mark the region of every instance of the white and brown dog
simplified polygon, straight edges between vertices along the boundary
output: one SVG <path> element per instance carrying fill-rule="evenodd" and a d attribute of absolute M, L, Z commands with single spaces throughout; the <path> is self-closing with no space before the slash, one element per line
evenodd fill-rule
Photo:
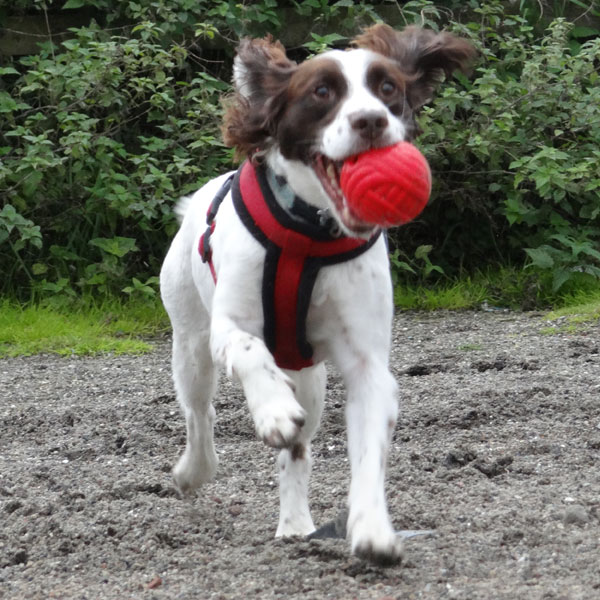
<path fill-rule="evenodd" d="M 276 536 L 307 535 L 315 530 L 308 504 L 308 487 L 311 464 L 311 441 L 318 427 L 325 399 L 325 360 L 330 360 L 342 375 L 347 392 L 346 420 L 351 476 L 348 505 L 347 533 L 354 554 L 384 563 L 401 559 L 402 541 L 394 532 L 387 509 L 384 486 L 388 449 L 397 418 L 397 384 L 388 367 L 393 310 L 392 291 L 386 243 L 376 227 L 360 221 L 347 205 L 338 183 L 341 163 L 351 155 L 415 138 L 415 113 L 429 98 L 443 75 L 467 67 L 475 52 L 470 44 L 449 34 L 408 27 L 400 33 L 385 25 L 375 25 L 355 39 L 351 51 L 329 51 L 298 64 L 288 59 L 281 44 L 268 39 L 241 41 L 234 64 L 235 95 L 227 109 L 224 126 L 225 141 L 248 159 L 238 172 L 214 179 L 178 207 L 184 218 L 161 271 L 161 294 L 173 326 L 173 374 L 177 396 L 187 420 L 187 447 L 173 470 L 178 489 L 187 494 L 213 478 L 218 464 L 213 444 L 213 403 L 219 366 L 241 382 L 258 435 L 267 445 L 279 448 L 280 516 Z"/>

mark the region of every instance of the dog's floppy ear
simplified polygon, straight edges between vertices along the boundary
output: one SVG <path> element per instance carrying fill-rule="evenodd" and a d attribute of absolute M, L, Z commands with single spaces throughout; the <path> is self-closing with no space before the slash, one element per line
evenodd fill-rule
<path fill-rule="evenodd" d="M 262 39 L 244 39 L 240 42 L 234 62 L 233 76 L 235 93 L 226 103 L 226 111 L 222 130 L 225 143 L 236 149 L 236 157 L 241 158 L 254 155 L 258 150 L 266 150 L 272 140 L 280 114 L 284 110 L 287 88 L 291 77 L 297 67 L 296 63 L 287 58 L 283 45 L 269 36 Z"/>
<path fill-rule="evenodd" d="M 243 96 L 250 102 L 261 102 L 265 99 L 277 95 L 288 82 L 297 65 L 287 58 L 284 47 L 280 42 L 274 40 L 270 35 L 262 39 L 253 39 L 245 38 L 240 42 L 234 62 L 233 77 L 236 91 Z"/>
<path fill-rule="evenodd" d="M 412 108 L 417 109 L 430 100 L 437 84 L 441 82 L 444 75 L 449 76 L 456 70 L 467 72 L 476 55 L 476 51 L 470 42 L 446 32 L 438 33 L 412 25 L 399 32 L 384 24 L 377 24 L 367 29 L 352 42 L 356 47 L 369 49 L 388 57 L 397 62 L 400 69 L 410 76 L 411 82 L 406 89 Z"/>

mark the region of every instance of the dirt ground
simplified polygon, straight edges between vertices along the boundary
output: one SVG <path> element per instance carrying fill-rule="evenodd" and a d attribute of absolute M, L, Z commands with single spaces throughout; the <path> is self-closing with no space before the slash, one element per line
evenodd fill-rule
<path fill-rule="evenodd" d="M 142 357 L 62 358 L 46 356 L 0 360 L 0 599 L 231 599 L 235 598 L 336 599 L 600 599 L 600 325 L 574 333 L 559 332 L 561 323 L 547 323 L 539 314 L 499 312 L 399 314 L 395 323 L 392 368 L 400 384 L 402 409 L 391 452 L 387 486 L 391 513 L 397 530 L 430 529 L 434 534 L 407 539 L 404 565 L 384 569 L 351 557 L 345 540 L 274 539 L 278 506 L 275 453 L 257 441 L 239 387 L 224 382 L 218 397 L 216 435 L 220 462 L 218 478 L 192 500 L 180 500 L 171 483 L 170 468 L 184 445 L 184 422 L 171 390 L 169 340 L 157 341 L 155 352 Z M 314 448 L 315 461 L 311 491 L 313 516 L 318 526 L 333 520 L 344 507 L 348 480 L 343 414 L 344 392 L 336 373 L 330 374 L 328 404 Z"/>

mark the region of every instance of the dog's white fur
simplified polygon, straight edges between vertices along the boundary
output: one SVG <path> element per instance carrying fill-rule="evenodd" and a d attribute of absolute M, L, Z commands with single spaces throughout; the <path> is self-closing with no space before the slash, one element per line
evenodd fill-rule
<path fill-rule="evenodd" d="M 191 492 L 214 477 L 218 461 L 213 445 L 214 410 L 212 403 L 219 366 L 241 383 L 259 438 L 279 449 L 280 513 L 276 536 L 305 535 L 315 530 L 308 503 L 308 489 L 311 466 L 310 443 L 317 429 L 324 405 L 326 376 L 324 361 L 329 359 L 341 373 L 347 392 L 346 418 L 351 477 L 347 531 L 354 554 L 393 562 L 402 555 L 402 543 L 392 527 L 385 499 L 384 483 L 387 454 L 398 414 L 397 384 L 388 367 L 393 310 L 392 289 L 386 245 L 383 236 L 367 251 L 351 261 L 322 268 L 315 283 L 307 318 L 307 337 L 314 350 L 315 366 L 298 371 L 284 371 L 278 368 L 263 340 L 261 285 L 265 251 L 240 221 L 228 195 L 219 209 L 211 242 L 217 279 L 216 287 L 207 265 L 201 261 L 197 248 L 204 229 L 207 207 L 224 181 L 225 175 L 208 183 L 189 200 L 180 230 L 173 241 L 161 273 L 161 293 L 173 327 L 173 374 L 177 397 L 185 414 L 187 426 L 187 447 L 174 468 L 174 480 L 182 492 Z M 395 115 L 364 83 L 368 65 L 382 56 L 363 48 L 347 52 L 331 51 L 311 60 L 337 61 L 349 88 L 333 119 L 322 131 L 318 151 L 337 161 L 368 148 L 351 124 L 351 116 L 363 110 L 384 114 L 388 122 L 378 143 L 384 146 L 405 140 L 406 128 L 401 116 Z M 310 165 L 285 158 L 274 143 L 266 153 L 267 166 L 285 177 L 293 190 L 305 201 L 337 213 Z M 248 92 L 244 64 L 236 60 L 235 78 L 239 92 Z"/>

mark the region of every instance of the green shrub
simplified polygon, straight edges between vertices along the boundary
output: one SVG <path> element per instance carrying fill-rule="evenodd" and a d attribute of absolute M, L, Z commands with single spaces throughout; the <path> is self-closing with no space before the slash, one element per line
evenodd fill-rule
<path fill-rule="evenodd" d="M 145 279 L 157 273 L 164 249 L 176 226 L 172 210 L 174 199 L 197 188 L 203 181 L 229 165 L 229 152 L 220 144 L 218 130 L 220 111 L 219 97 L 229 86 L 207 73 L 188 71 L 188 50 L 176 44 L 165 47 L 158 40 L 164 35 L 159 27 L 147 22 L 135 27 L 130 39 L 109 38 L 95 26 L 78 30 L 74 38 L 64 42 L 60 51 L 47 47 L 38 54 L 20 60 L 25 69 L 12 88 L 12 93 L 0 92 L 0 111 L 4 119 L 0 140 L 0 188 L 7 203 L 0 216 L 0 269 L 11 274 L 0 282 L 0 292 L 12 291 L 17 287 L 24 291 L 57 292 L 57 282 L 65 282 L 65 288 L 83 291 L 119 292 L 132 275 Z M 14 77 L 19 75 L 13 67 L 4 68 L 4 74 Z M 45 244 L 40 252 L 40 230 Z"/>
<path fill-rule="evenodd" d="M 230 1 L 176 0 L 172 2 L 116 2 L 112 0 L 67 0 L 63 9 L 91 8 L 102 23 L 72 30 L 73 36 L 58 47 L 48 43 L 36 54 L 0 67 L 0 195 L 3 207 L 0 213 L 0 273 L 0 293 L 25 298 L 53 295 L 108 294 L 151 295 L 157 290 L 157 273 L 176 226 L 173 208 L 178 198 L 198 188 L 204 181 L 232 167 L 231 152 L 220 143 L 221 96 L 229 90 L 233 38 L 275 32 L 285 25 L 273 0 L 242 4 Z M 333 6 L 311 0 L 296 3 L 296 13 L 324 27 L 328 19 L 340 17 L 354 29 L 362 19 L 369 19 L 370 5 L 339 2 Z M 12 10 L 19 11 L 42 9 L 53 2 L 19 0 Z M 204 50 L 196 44 L 196 36 L 200 36 L 226 48 Z"/>
<path fill-rule="evenodd" d="M 432 166 L 435 187 L 432 201 L 418 222 L 397 231 L 394 240 L 407 259 L 424 242 L 434 246 L 428 258 L 448 275 L 463 269 L 472 270 L 488 263 L 526 265 L 552 273 L 554 290 L 583 273 L 596 278 L 600 277 L 600 90 L 597 67 L 600 56 L 600 39 L 596 37 L 580 45 L 571 44 L 571 25 L 560 19 L 553 22 L 541 40 L 536 40 L 533 27 L 519 15 L 507 15 L 499 1 L 477 9 L 481 20 L 453 27 L 459 33 L 470 37 L 482 52 L 472 80 L 461 78 L 442 88 L 440 95 L 422 114 L 421 122 L 424 132 L 419 141 Z"/>
<path fill-rule="evenodd" d="M 92 8 L 99 24 L 73 30 L 73 37 L 58 46 L 44 44 L 39 53 L 14 62 L 0 62 L 0 268 L 0 293 L 25 298 L 53 295 L 122 294 L 144 298 L 156 294 L 156 274 L 176 226 L 173 207 L 177 199 L 231 166 L 231 152 L 222 146 L 218 130 L 221 117 L 220 96 L 228 91 L 234 38 L 287 29 L 294 14 L 308 24 L 302 47 L 291 51 L 299 59 L 353 34 L 377 16 L 370 4 L 311 0 L 294 3 L 292 13 L 271 0 L 254 3 L 200 0 L 142 2 L 105 0 L 67 0 L 64 9 Z M 421 116 L 422 136 L 418 142 L 430 160 L 435 179 L 432 200 L 420 219 L 390 233 L 395 281 L 422 281 L 483 268 L 490 264 L 530 266 L 534 272 L 550 273 L 555 291 L 566 284 L 600 276 L 600 92 L 597 69 L 600 53 L 599 32 L 556 20 L 542 37 L 524 16 L 508 14 L 502 2 L 470 3 L 446 2 L 465 22 L 450 24 L 458 34 L 470 37 L 482 53 L 471 78 L 451 78 Z M 449 12 L 425 0 L 414 0 L 402 6 L 404 20 L 440 28 Z M 52 1 L 18 0 L 13 10 L 29 10 L 51 5 Z M 335 36 L 327 24 L 336 19 Z"/>

